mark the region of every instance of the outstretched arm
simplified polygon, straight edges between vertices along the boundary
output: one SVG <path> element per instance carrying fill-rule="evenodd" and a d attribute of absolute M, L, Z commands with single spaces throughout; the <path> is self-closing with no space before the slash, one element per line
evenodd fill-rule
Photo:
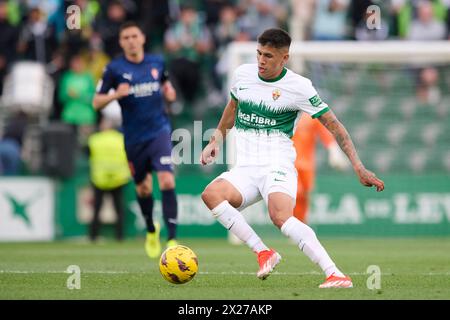
<path fill-rule="evenodd" d="M 370 187 L 375 186 L 378 192 L 384 190 L 384 182 L 376 177 L 374 173 L 366 169 L 360 159 L 357 153 L 353 143 L 349 134 L 345 128 L 342 124 L 336 117 L 334 113 L 330 110 L 319 117 L 318 118 L 321 123 L 332 133 L 343 152 L 346 154 L 350 161 L 356 174 L 357 174 L 362 185 Z"/>
<path fill-rule="evenodd" d="M 222 143 L 226 136 L 227 130 L 232 128 L 234 125 L 235 116 L 237 104 L 237 101 L 233 99 L 230 99 L 223 112 L 222 116 L 216 129 L 211 137 L 209 142 L 207 146 L 203 150 L 200 156 L 200 164 L 205 165 L 212 162 L 217 155 L 219 150 L 219 145 Z"/>

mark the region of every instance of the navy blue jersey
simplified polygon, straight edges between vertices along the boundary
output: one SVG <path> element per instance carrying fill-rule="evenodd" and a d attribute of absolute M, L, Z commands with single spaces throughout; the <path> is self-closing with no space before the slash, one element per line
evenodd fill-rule
<path fill-rule="evenodd" d="M 126 146 L 141 143 L 152 139 L 158 136 L 163 131 L 171 132 L 169 119 L 164 109 L 164 103 L 161 88 L 162 83 L 167 80 L 167 76 L 162 56 L 145 54 L 143 61 L 139 63 L 134 63 L 129 61 L 123 56 L 117 58 L 111 61 L 106 67 L 101 81 L 96 92 L 103 94 L 108 93 L 110 89 L 117 89 L 118 85 L 122 83 L 130 83 L 130 94 L 127 96 L 118 100 L 121 109 L 123 122 L 123 128 Z"/>

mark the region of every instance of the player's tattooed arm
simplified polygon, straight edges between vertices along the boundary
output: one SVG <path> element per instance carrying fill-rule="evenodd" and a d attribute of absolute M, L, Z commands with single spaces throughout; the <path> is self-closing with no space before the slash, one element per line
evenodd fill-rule
<path fill-rule="evenodd" d="M 376 186 L 378 192 L 384 190 L 384 182 L 376 177 L 374 173 L 366 169 L 360 159 L 356 151 L 356 149 L 347 130 L 337 118 L 334 113 L 330 110 L 322 115 L 318 118 L 321 123 L 332 133 L 341 149 L 346 154 L 350 161 L 352 165 L 354 170 L 358 176 L 361 183 L 365 186 Z"/>
<path fill-rule="evenodd" d="M 354 169 L 363 166 L 362 162 L 360 160 L 350 136 L 344 126 L 340 122 L 332 111 L 330 110 L 319 117 L 318 120 L 332 133 L 341 149 L 342 149 L 349 159 Z"/>

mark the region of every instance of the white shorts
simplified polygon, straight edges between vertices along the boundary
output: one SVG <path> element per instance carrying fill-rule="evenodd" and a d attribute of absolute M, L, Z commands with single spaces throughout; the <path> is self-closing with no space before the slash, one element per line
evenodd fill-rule
<path fill-rule="evenodd" d="M 229 171 L 223 173 L 213 180 L 224 179 L 231 183 L 240 193 L 243 199 L 242 205 L 237 210 L 242 210 L 251 205 L 263 199 L 267 206 L 269 194 L 275 192 L 281 192 L 291 196 L 295 205 L 295 201 L 297 192 L 297 172 L 294 166 L 290 167 L 280 166 L 273 167 L 265 166 L 239 166 L 233 168 Z"/>

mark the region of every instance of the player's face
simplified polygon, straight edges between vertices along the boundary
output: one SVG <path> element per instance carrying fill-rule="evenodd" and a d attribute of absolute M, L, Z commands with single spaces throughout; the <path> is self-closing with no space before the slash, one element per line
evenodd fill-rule
<path fill-rule="evenodd" d="M 261 77 L 265 79 L 269 79 L 276 78 L 282 71 L 289 57 L 288 47 L 280 48 L 275 48 L 268 45 L 264 45 L 258 44 L 257 50 L 258 72 Z"/>
<path fill-rule="evenodd" d="M 119 41 L 120 46 L 124 51 L 126 55 L 134 56 L 142 53 L 144 49 L 145 39 L 144 35 L 139 28 L 135 27 L 130 27 L 121 31 Z"/>

